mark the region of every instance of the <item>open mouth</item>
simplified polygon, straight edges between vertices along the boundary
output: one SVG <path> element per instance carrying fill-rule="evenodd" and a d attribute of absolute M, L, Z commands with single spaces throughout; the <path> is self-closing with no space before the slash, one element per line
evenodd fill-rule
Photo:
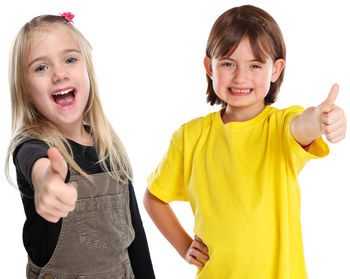
<path fill-rule="evenodd" d="M 74 88 L 68 88 L 66 89 L 54 92 L 52 95 L 55 103 L 62 107 L 64 107 L 72 105 L 74 103 L 75 95 L 76 93 Z"/>
<path fill-rule="evenodd" d="M 228 88 L 228 90 L 231 94 L 240 96 L 249 95 L 253 90 L 254 89 L 248 88 L 241 89 L 233 88 Z"/>

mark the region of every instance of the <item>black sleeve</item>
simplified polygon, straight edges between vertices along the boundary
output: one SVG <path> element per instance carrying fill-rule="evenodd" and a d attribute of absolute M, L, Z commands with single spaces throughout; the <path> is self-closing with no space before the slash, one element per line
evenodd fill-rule
<path fill-rule="evenodd" d="M 155 277 L 151 260 L 147 240 L 146 235 L 143 226 L 140 214 L 138 208 L 137 202 L 133 187 L 131 182 L 129 180 L 130 211 L 131 213 L 132 224 L 135 232 L 135 239 L 131 244 L 128 249 L 129 256 L 132 268 L 136 279 L 154 279 Z"/>
<path fill-rule="evenodd" d="M 31 169 L 36 160 L 47 156 L 47 151 L 49 148 L 44 142 L 37 140 L 28 140 L 16 148 L 13 154 L 13 161 L 16 168 L 18 186 L 22 194 L 22 200 L 26 216 L 26 219 L 23 230 L 23 242 L 26 250 L 29 256 L 35 264 L 41 267 L 45 266 L 51 257 L 58 240 L 62 223 L 62 219 L 56 223 L 50 223 L 36 213 L 34 199 L 34 190 L 31 178 Z"/>
<path fill-rule="evenodd" d="M 17 176 L 19 186 L 22 193 L 29 195 L 34 193 L 34 189 L 32 183 L 31 174 L 31 170 L 34 163 L 39 159 L 45 157 L 47 158 L 47 152 L 49 148 L 44 142 L 37 140 L 28 140 L 20 145 L 16 148 L 13 154 L 13 161 L 16 168 Z"/>
<path fill-rule="evenodd" d="M 13 161 L 16 168 L 18 184 L 21 192 L 32 197 L 33 197 L 34 190 L 31 177 L 31 171 L 34 164 L 38 159 L 45 157 L 48 158 L 47 153 L 49 146 L 45 143 L 39 140 L 28 140 L 20 145 L 16 148 L 13 154 Z M 65 181 L 68 182 L 70 177 L 70 173 L 68 168 L 67 176 Z"/>

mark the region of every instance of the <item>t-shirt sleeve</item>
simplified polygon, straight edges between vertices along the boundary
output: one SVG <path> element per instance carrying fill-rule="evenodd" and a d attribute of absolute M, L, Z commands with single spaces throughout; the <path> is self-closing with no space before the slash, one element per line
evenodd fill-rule
<path fill-rule="evenodd" d="M 24 179 L 26 183 L 31 186 L 31 190 L 34 190 L 31 177 L 31 171 L 34 164 L 38 159 L 45 157 L 47 158 L 47 153 L 49 146 L 43 142 L 38 140 L 28 140 L 17 147 L 14 152 L 13 157 L 13 161 L 16 168 L 17 176 L 20 179 Z"/>
<path fill-rule="evenodd" d="M 19 183 L 20 190 L 25 193 L 31 193 L 34 189 L 32 182 L 31 173 L 32 168 L 34 164 L 38 159 L 43 158 L 47 158 L 47 152 L 49 148 L 47 144 L 42 141 L 38 140 L 28 140 L 20 145 L 16 148 L 13 154 L 13 161 L 16 168 L 18 182 L 26 181 L 23 183 Z M 65 181 L 68 182 L 70 175 L 69 170 Z M 24 189 L 25 185 L 29 185 L 31 189 Z"/>
<path fill-rule="evenodd" d="M 178 201 L 188 201 L 184 183 L 184 130 L 185 126 L 183 126 L 175 132 L 172 137 L 169 148 L 166 154 L 154 172 L 149 176 L 147 181 L 149 190 L 152 194 L 161 200 L 167 203 L 177 200 Z"/>
<path fill-rule="evenodd" d="M 293 119 L 304 111 L 303 107 L 297 106 L 293 106 L 282 111 L 283 123 L 283 127 L 284 149 L 290 164 L 295 167 L 298 174 L 301 170 L 310 159 L 316 159 L 326 157 L 329 153 L 329 148 L 327 143 L 323 140 L 321 136 L 312 143 L 308 149 L 304 149 L 293 137 L 290 130 L 290 126 Z"/>

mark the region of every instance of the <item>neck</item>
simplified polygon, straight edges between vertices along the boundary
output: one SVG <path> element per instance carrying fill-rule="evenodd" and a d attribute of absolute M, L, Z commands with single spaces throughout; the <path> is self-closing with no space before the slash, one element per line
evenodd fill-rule
<path fill-rule="evenodd" d="M 63 132 L 64 136 L 69 139 L 74 141 L 82 145 L 91 146 L 95 143 L 94 142 L 92 135 L 86 131 L 85 127 L 84 126 L 82 122 L 81 125 L 77 126 L 78 125 L 71 125 L 67 127 L 60 127 Z"/>
<path fill-rule="evenodd" d="M 247 121 L 254 118 L 255 117 L 263 111 L 265 107 L 265 104 L 258 104 L 254 107 L 235 107 L 228 105 L 225 110 L 222 116 L 222 119 L 224 123 L 235 122 L 242 122 Z"/>

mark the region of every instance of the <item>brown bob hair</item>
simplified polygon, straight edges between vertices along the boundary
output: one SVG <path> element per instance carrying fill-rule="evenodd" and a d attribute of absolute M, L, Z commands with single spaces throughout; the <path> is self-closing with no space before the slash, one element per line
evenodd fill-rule
<path fill-rule="evenodd" d="M 229 10 L 222 14 L 215 22 L 210 32 L 206 48 L 206 56 L 212 59 L 231 55 L 243 39 L 248 38 L 254 54 L 258 60 L 265 61 L 269 56 L 274 62 L 279 59 L 286 59 L 286 49 L 282 33 L 277 23 L 268 13 L 261 9 L 250 5 L 244 6 L 236 7 Z M 278 79 L 270 85 L 270 89 L 264 100 L 265 105 L 273 104 L 277 99 L 277 96 L 284 77 L 284 67 Z M 226 103 L 219 99 L 214 91 L 211 78 L 207 74 L 207 101 L 210 105 L 219 104 L 225 107 Z"/>

